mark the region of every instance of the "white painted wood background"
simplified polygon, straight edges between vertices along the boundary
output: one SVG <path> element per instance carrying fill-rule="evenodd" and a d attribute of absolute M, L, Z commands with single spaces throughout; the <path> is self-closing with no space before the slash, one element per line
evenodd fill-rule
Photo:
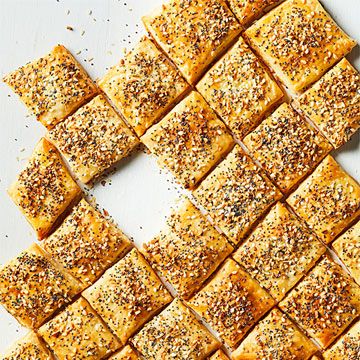
<path fill-rule="evenodd" d="M 77 58 L 94 79 L 103 75 L 108 67 L 119 61 L 125 47 L 130 48 L 145 32 L 139 18 L 163 2 L 160 0 L 0 0 L 0 77 L 27 62 L 46 54 L 56 43 L 62 43 L 75 54 L 81 51 Z M 138 153 L 121 164 L 116 173 L 112 175 L 105 186 L 98 183 L 92 191 L 98 203 L 112 215 L 122 229 L 139 244 L 152 238 L 162 226 L 165 217 L 180 192 L 173 184 L 171 177 L 158 169 L 154 159 L 142 153 Z M 45 129 L 31 117 L 15 95 L 1 82 L 0 87 L 0 114 L 1 118 L 0 137 L 0 265 L 4 263 L 30 245 L 35 239 L 34 232 L 6 194 L 6 189 L 23 166 L 39 138 L 45 133 Z M 360 0 L 321 0 L 325 7 L 348 34 L 360 42 Z M 360 181 L 360 137 L 359 132 L 346 146 L 336 153 L 336 158 L 354 178 Z M 13 342 L 27 332 L 1 307 L 0 312 L 0 354 Z M 348 58 L 360 70 L 360 53 L 358 45 Z M 67 30 L 67 26 L 73 27 L 73 31 Z"/>

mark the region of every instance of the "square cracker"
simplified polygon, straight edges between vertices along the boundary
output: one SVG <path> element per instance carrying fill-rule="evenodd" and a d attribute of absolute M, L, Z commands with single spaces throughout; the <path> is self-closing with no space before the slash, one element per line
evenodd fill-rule
<path fill-rule="evenodd" d="M 325 360 L 358 360 L 360 356 L 360 321 L 357 321 L 334 345 L 322 354 Z"/>
<path fill-rule="evenodd" d="M 320 344 L 322 348 L 327 348 L 347 327 L 352 321 L 360 315 L 360 288 L 342 268 L 326 255 L 321 261 L 287 296 L 279 305 L 282 310 L 293 319 L 312 337 Z"/>
<path fill-rule="evenodd" d="M 142 251 L 145 256 L 152 266 L 158 270 L 175 289 L 180 297 L 186 299 L 190 297 L 216 269 L 225 258 L 232 252 L 233 248 L 228 242 L 226 238 L 217 231 L 200 212 L 188 199 L 184 199 L 178 207 L 167 220 L 166 228 L 150 242 L 144 244 Z"/>
<path fill-rule="evenodd" d="M 133 50 L 122 59 L 119 64 L 111 68 L 107 74 L 99 81 L 99 86 L 107 95 L 133 128 L 139 137 L 175 104 L 190 87 L 182 77 L 179 72 L 161 52 L 157 48 L 153 42 L 144 36 L 138 43 Z"/>
<path fill-rule="evenodd" d="M 241 36 L 236 43 L 205 75 L 196 86 L 197 90 L 201 93 L 210 105 L 220 116 L 237 138 L 241 139 L 258 124 L 265 113 L 284 96 L 281 89 L 271 77 L 260 61 L 245 42 Z"/>
<path fill-rule="evenodd" d="M 360 215 L 360 187 L 355 180 L 350 177 L 329 154 L 308 178 L 288 197 L 287 201 L 297 214 L 306 221 L 309 226 L 318 236 L 322 240 L 326 243 L 330 242 L 355 219 Z"/>
<path fill-rule="evenodd" d="M 141 140 L 158 159 L 158 163 L 163 166 L 168 168 L 182 185 L 187 188 L 193 188 L 230 149 L 234 143 L 232 137 L 228 132 L 225 126 L 212 109 L 208 105 L 200 94 L 194 91 L 183 100 L 168 114 L 157 124 L 150 128 Z"/>
<path fill-rule="evenodd" d="M 244 138 L 244 143 L 252 154 L 259 162 L 268 175 L 278 186 L 283 192 L 287 192 L 299 182 L 320 163 L 323 158 L 331 151 L 332 147 L 328 142 L 317 130 L 313 128 L 298 114 L 291 108 L 288 104 L 284 103 L 272 114 L 267 118 L 252 132 Z"/>
<path fill-rule="evenodd" d="M 219 349 L 218 351 L 211 356 L 209 360 L 229 360 L 229 359 L 225 353 L 224 354 L 223 350 Z"/>
<path fill-rule="evenodd" d="M 207 177 L 193 193 L 196 200 L 209 214 L 220 228 L 234 244 L 239 243 L 254 224 L 275 202 L 281 198 L 281 193 L 262 172 L 249 157 L 243 151 L 239 145 L 237 145 L 228 155 Z"/>
<path fill-rule="evenodd" d="M 80 360 L 84 359 L 91 360 L 99 360 L 109 356 L 120 347 L 120 343 L 117 339 L 111 332 L 102 320 L 91 307 L 86 300 L 81 297 L 76 301 L 70 305 L 57 316 L 45 324 L 39 329 L 39 333 L 59 360 L 64 360 L 73 359 Z"/>
<path fill-rule="evenodd" d="M 172 0 L 157 9 L 147 16 L 142 18 L 144 24 L 147 30 L 169 57 L 178 67 L 186 79 L 192 84 L 196 82 L 213 60 L 222 53 L 239 33 L 241 28 L 236 19 L 227 6 L 225 0 Z"/>
<path fill-rule="evenodd" d="M 105 218 L 83 199 L 73 208 L 71 212 L 58 229 L 44 241 L 43 245 L 44 249 L 70 273 L 76 278 L 86 285 L 90 285 L 109 267 L 116 261 L 130 248 L 131 242 L 117 226 Z"/>
<path fill-rule="evenodd" d="M 69 274 L 67 273 L 46 254 L 38 245 L 34 243 L 29 248 L 0 268 L 0 303 L 4 306 L 6 310 L 18 320 L 20 324 L 29 328 L 37 328 L 42 324 L 58 309 L 63 305 L 70 302 L 72 298 L 76 295 L 83 289 L 83 285 Z"/>
<path fill-rule="evenodd" d="M 53 357 L 50 352 L 34 332 L 32 331 L 25 336 L 19 340 L 14 343 L 1 358 L 3 360 L 53 360 Z"/>
<path fill-rule="evenodd" d="M 307 91 L 301 96 L 295 100 L 298 108 L 318 126 L 323 133 L 329 140 L 335 148 L 338 148 L 347 142 L 351 137 L 360 127 L 360 73 L 344 58 Z"/>
<path fill-rule="evenodd" d="M 90 287 L 83 292 L 83 296 L 88 300 L 91 305 L 104 320 L 111 330 L 116 334 L 123 344 L 147 321 L 162 308 L 173 299 L 150 266 L 136 249 L 134 249 L 111 268 L 107 270 L 101 278 Z"/>
<path fill-rule="evenodd" d="M 137 138 L 128 127 L 103 96 L 99 95 L 82 107 L 74 114 L 55 126 L 46 136 L 60 151 L 67 161 L 73 172 L 81 182 L 87 183 L 120 160 L 128 155 L 133 148 L 138 144 Z"/>
<path fill-rule="evenodd" d="M 280 2 L 280 0 L 228 0 L 230 8 L 237 18 L 241 25 L 247 25 L 257 18 L 270 6 L 276 3 Z"/>
<path fill-rule="evenodd" d="M 318 0 L 287 0 L 267 14 L 245 31 L 245 35 L 252 46 L 269 66 L 273 69 L 280 80 L 293 92 L 299 92 L 318 79 L 334 64 L 352 50 L 356 43 L 343 32 L 323 8 Z"/>
<path fill-rule="evenodd" d="M 179 299 L 175 299 L 169 306 L 153 319 L 149 322 L 135 335 L 131 341 L 135 348 L 143 355 L 145 359 L 155 359 L 170 360 L 174 359 L 181 360 L 202 360 L 219 347 L 219 343 L 210 333 L 196 318 L 187 307 L 183 305 Z"/>
<path fill-rule="evenodd" d="M 124 348 L 114 355 L 109 358 L 109 360 L 139 360 L 140 358 L 130 345 L 126 345 Z"/>
<path fill-rule="evenodd" d="M 188 302 L 189 306 L 203 318 L 220 336 L 231 348 L 235 347 L 240 340 L 244 337 L 246 333 L 275 303 L 271 296 L 254 280 L 232 259 L 228 259 L 211 280 L 209 283 Z"/>
<path fill-rule="evenodd" d="M 97 92 L 96 86 L 82 67 L 65 47 L 61 45 L 56 45 L 50 53 L 39 59 L 23 66 L 3 78 L 4 82 L 10 86 L 19 96 L 22 101 L 43 125 L 49 129 L 73 112 L 90 98 L 94 96 Z"/>
<path fill-rule="evenodd" d="M 64 164 L 56 148 L 50 143 L 46 139 L 42 138 L 36 146 L 25 168 L 21 172 L 14 183 L 8 188 L 8 193 L 14 202 L 20 209 L 36 232 L 39 239 L 42 239 L 51 233 L 58 219 L 64 212 L 81 194 L 81 189 L 72 178 Z"/>
<path fill-rule="evenodd" d="M 251 276 L 255 279 L 279 302 L 285 295 L 300 279 L 304 275 L 313 267 L 315 263 L 325 251 L 325 247 L 307 227 L 281 203 L 277 203 L 234 254 L 234 259 L 242 265 Z"/>
<path fill-rule="evenodd" d="M 258 323 L 232 355 L 232 360 L 249 359 L 268 359 L 274 360 L 297 359 L 307 360 L 318 350 L 312 341 L 305 336 L 298 328 L 298 327 L 275 307 L 267 316 Z"/>
<path fill-rule="evenodd" d="M 341 260 L 345 265 L 351 275 L 360 286 L 360 220 L 355 224 L 348 230 L 336 240 L 331 244 Z"/>

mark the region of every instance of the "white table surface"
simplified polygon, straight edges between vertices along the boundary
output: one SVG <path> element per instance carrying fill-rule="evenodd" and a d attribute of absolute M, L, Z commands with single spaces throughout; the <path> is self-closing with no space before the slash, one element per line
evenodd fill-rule
<path fill-rule="evenodd" d="M 0 0 L 0 77 L 25 63 L 46 54 L 56 43 L 62 43 L 75 54 L 81 51 L 76 57 L 94 79 L 103 75 L 108 67 L 118 62 L 123 54 L 124 48 L 131 48 L 144 32 L 140 18 L 163 1 L 160 0 Z M 139 244 L 150 239 L 159 231 L 170 208 L 178 197 L 180 190 L 173 183 L 171 176 L 159 170 L 154 159 L 143 153 L 137 153 L 119 165 L 117 172 L 109 177 L 106 185 L 97 184 L 92 191 L 98 203 L 109 212 L 123 230 Z M 29 246 L 35 239 L 35 234 L 7 195 L 6 190 L 23 166 L 39 138 L 45 133 L 45 129 L 32 117 L 28 115 L 25 108 L 7 86 L 0 83 L 0 114 L 1 118 L 0 143 L 0 265 L 7 261 Z M 360 0 L 321 0 L 325 7 L 348 34 L 360 42 Z M 347 145 L 335 153 L 335 157 L 352 176 L 360 181 L 360 136 L 358 132 Z M 15 320 L 1 307 L 0 312 L 0 353 L 27 331 L 19 326 Z M 358 45 L 348 58 L 360 70 L 360 53 Z M 68 31 L 66 26 L 71 26 L 74 30 Z"/>

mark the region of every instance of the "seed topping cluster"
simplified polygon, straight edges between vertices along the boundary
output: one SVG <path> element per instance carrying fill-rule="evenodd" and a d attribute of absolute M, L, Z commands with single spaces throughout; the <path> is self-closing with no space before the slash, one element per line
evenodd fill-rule
<path fill-rule="evenodd" d="M 237 244 L 260 216 L 277 200 L 281 197 L 281 193 L 260 170 L 250 158 L 241 150 L 240 146 L 235 146 L 231 153 L 215 169 L 201 184 L 194 192 L 194 196 L 197 202 L 207 210 L 216 223 L 224 232 L 234 244 Z"/>
<path fill-rule="evenodd" d="M 81 66 L 64 46 L 58 44 L 49 54 L 39 59 L 20 68 L 4 77 L 4 82 L 11 86 L 28 108 L 44 126 L 48 128 L 52 127 L 74 111 L 88 99 L 95 95 L 97 91 L 96 86 Z"/>
<path fill-rule="evenodd" d="M 21 324 L 30 328 L 37 328 L 57 310 L 65 304 L 70 302 L 74 296 L 82 290 L 83 286 L 60 268 L 59 266 L 48 258 L 48 255 L 43 252 L 38 245 L 33 244 L 0 270 L 0 301 L 10 313 L 14 315 Z"/>
<path fill-rule="evenodd" d="M 344 58 L 331 70 L 327 73 L 311 88 L 306 92 L 297 100 L 299 107 L 310 119 L 316 123 L 335 148 L 338 148 L 349 140 L 354 133 L 360 128 L 360 76 L 357 70 Z"/>
<path fill-rule="evenodd" d="M 327 243 L 331 241 L 360 214 L 360 185 L 346 173 L 329 154 L 317 168 L 299 187 L 295 192 L 288 197 L 287 201 L 297 214 L 301 216 L 313 230 L 317 234 L 320 239 Z"/>
<path fill-rule="evenodd" d="M 144 36 L 133 50 L 129 53 L 99 81 L 99 86 L 109 97 L 122 113 L 131 126 L 133 127 L 139 137 L 164 114 L 168 111 L 173 104 L 188 90 L 189 86 L 176 69 L 161 51 L 157 49 L 154 43 Z"/>
<path fill-rule="evenodd" d="M 306 226 L 281 203 L 277 203 L 270 211 L 263 221 L 259 224 L 251 234 L 234 254 L 234 259 L 240 263 L 253 278 L 255 278 L 262 286 L 268 290 L 271 295 L 279 301 L 284 297 L 286 293 L 315 263 L 320 256 L 325 252 L 325 248 L 312 232 L 310 232 Z"/>
<path fill-rule="evenodd" d="M 251 50 L 241 36 L 232 49 L 223 56 L 206 74 L 196 86 L 199 91 L 217 112 L 235 135 L 237 138 L 241 139 L 251 130 L 257 125 L 263 115 L 278 101 L 282 98 L 283 94 L 282 90 L 270 76 L 265 68 L 260 61 Z"/>
<path fill-rule="evenodd" d="M 201 323 L 197 320 L 195 316 L 179 299 L 175 299 L 166 309 L 145 325 L 139 333 L 135 335 L 131 341 L 134 346 L 145 358 L 154 359 L 184 359 L 191 360 L 204 359 L 211 353 L 219 347 L 219 343 Z"/>
<path fill-rule="evenodd" d="M 232 147 L 234 143 L 224 124 L 220 121 L 212 109 L 208 106 L 203 98 L 197 92 L 193 92 L 179 104 L 162 120 L 151 128 L 141 139 L 144 144 L 149 148 L 154 155 L 158 157 L 158 161 L 169 169 L 180 183 L 186 188 L 193 188 L 226 153 Z"/>
<path fill-rule="evenodd" d="M 318 0 L 288 0 L 266 15 L 244 32 L 251 44 L 276 73 L 282 82 L 291 90 L 295 92 L 300 91 L 311 83 L 315 81 L 328 69 L 351 50 L 357 44 L 344 33 L 324 10 Z"/>
<path fill-rule="evenodd" d="M 198 79 L 212 60 L 226 48 L 231 41 L 240 31 L 240 25 L 223 0 L 172 0 L 149 16 L 142 18 L 147 29 L 167 54 L 171 60 L 175 63 L 188 81 L 192 84 Z"/>
<path fill-rule="evenodd" d="M 220 234 L 196 208 L 191 204 L 189 200 L 184 200 L 177 210 L 174 210 L 167 220 L 167 227 L 156 237 L 151 241 L 143 245 L 145 255 L 149 261 L 174 287 L 180 297 L 187 298 L 197 291 L 202 284 L 233 249 L 224 236 Z"/>
<path fill-rule="evenodd" d="M 48 133 L 48 137 L 57 147 L 68 161 L 71 168 L 79 179 L 84 183 L 88 182 L 121 159 L 128 155 L 131 150 L 138 144 L 137 138 L 111 107 L 104 97 L 100 95 L 84 106 L 79 109 L 75 114 L 58 124 Z"/>
<path fill-rule="evenodd" d="M 251 326 L 255 324 L 262 315 L 274 305 L 274 300 L 233 260 L 228 259 L 212 280 L 199 292 L 189 301 L 189 306 L 207 321 L 219 334 L 222 339 L 224 339 L 229 346 L 234 347 L 244 336 Z"/>
<path fill-rule="evenodd" d="M 325 349 L 336 337 L 342 333 L 345 329 L 360 313 L 360 288 L 342 269 L 339 265 L 335 263 L 327 257 L 324 257 L 320 263 L 314 268 L 296 288 L 292 290 L 286 298 L 280 303 L 280 307 L 303 328 Z"/>
<path fill-rule="evenodd" d="M 273 114 L 266 119 L 251 133 L 244 139 L 244 143 L 259 162 L 269 176 L 279 187 L 283 192 L 287 192 L 311 171 L 327 154 L 332 148 L 325 138 L 314 129 L 287 104 L 282 104 Z"/>
<path fill-rule="evenodd" d="M 59 228 L 49 237 L 44 242 L 44 247 L 46 251 L 57 259 L 67 271 L 87 285 L 93 283 L 102 273 L 107 268 L 120 257 L 130 247 L 130 242 L 122 232 L 114 224 L 107 220 L 84 200 L 81 200 L 79 204 L 75 207 Z"/>
<path fill-rule="evenodd" d="M 102 277 L 82 294 L 112 330 L 119 338 L 123 344 L 148 320 L 159 310 L 172 300 L 171 296 L 149 265 L 137 250 L 133 250 L 108 270 L 105 273 Z"/>

